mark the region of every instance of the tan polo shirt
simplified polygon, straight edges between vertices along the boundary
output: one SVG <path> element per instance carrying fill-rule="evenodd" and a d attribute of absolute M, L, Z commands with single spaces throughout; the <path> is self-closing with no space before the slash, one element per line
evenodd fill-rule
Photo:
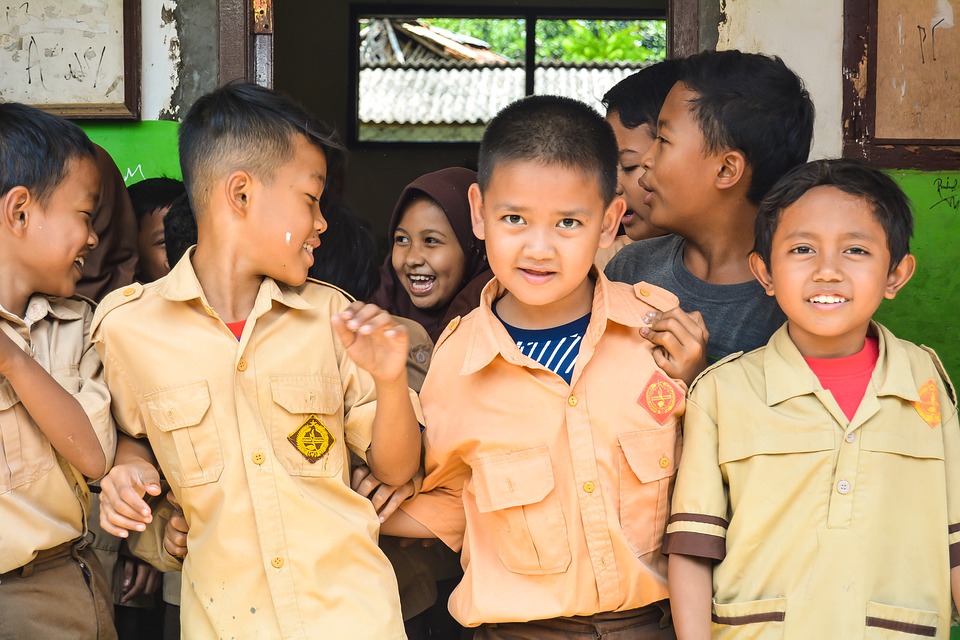
<path fill-rule="evenodd" d="M 693 384 L 684 423 L 685 446 L 664 551 L 714 559 L 714 635 L 725 638 L 838 638 L 949 637 L 951 606 L 950 569 L 960 563 L 960 427 L 953 392 L 935 356 L 873 323 L 871 331 L 879 336 L 879 360 L 855 417 L 848 421 L 830 392 L 824 390 L 782 327 L 765 347 L 716 365 Z"/>
<path fill-rule="evenodd" d="M 400 507 L 456 550 L 463 549 L 464 578 L 449 600 L 451 613 L 463 624 L 534 620 L 636 608 L 666 598 L 665 559 L 659 552 L 679 448 L 679 416 L 683 413 L 685 384 L 668 378 L 654 363 L 650 343 L 638 333 L 644 314 L 677 306 L 677 297 L 652 285 L 612 283 L 598 273 L 590 322 L 582 341 L 571 384 L 524 355 L 491 311 L 491 304 L 505 292 L 496 279 L 484 289 L 480 307 L 461 320 L 452 322 L 439 340 L 421 395 L 427 427 L 424 434 L 426 476 L 421 494 Z"/>
<path fill-rule="evenodd" d="M 378 640 L 404 637 L 395 577 L 385 556 L 377 547 L 378 519 L 370 501 L 349 489 L 349 450 L 363 456 L 369 445 L 375 409 L 375 387 L 371 377 L 350 360 L 330 324 L 330 317 L 348 304 L 346 297 L 333 287 L 311 281 L 292 288 L 264 278 L 239 342 L 207 303 L 189 259 L 183 259 L 166 277 L 145 286 L 135 285 L 114 292 L 100 305 L 94 326 L 94 341 L 103 358 L 106 379 L 114 391 L 113 410 L 121 430 L 136 437 L 148 437 L 162 470 L 182 506 L 189 526 L 188 554 L 183 565 L 182 628 L 186 638 L 368 638 Z"/>
<path fill-rule="evenodd" d="M 0 573 L 7 572 L 29 563 L 39 552 L 75 539 L 84 533 L 84 514 L 89 508 L 89 496 L 84 479 L 79 471 L 60 458 L 21 403 L 11 384 L 0 375 Z M 101 446 L 108 466 L 112 463 L 115 451 L 116 431 L 110 415 L 110 396 L 103 381 L 100 359 L 89 340 L 93 312 L 87 301 L 35 295 L 29 301 L 25 315 L 22 319 L 0 307 L 0 329 L 47 370 L 58 382 L 78 400 L 89 417 Z"/>

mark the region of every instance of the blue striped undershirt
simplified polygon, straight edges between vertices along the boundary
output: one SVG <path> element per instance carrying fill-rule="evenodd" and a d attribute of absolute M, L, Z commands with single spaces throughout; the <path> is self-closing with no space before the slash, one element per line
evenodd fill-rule
<path fill-rule="evenodd" d="M 578 355 L 582 339 L 586 331 L 591 317 L 589 313 L 578 319 L 560 326 L 544 329 L 524 329 L 515 327 L 505 322 L 497 313 L 494 305 L 493 312 L 503 325 L 522 353 L 558 375 L 570 384 Z"/>

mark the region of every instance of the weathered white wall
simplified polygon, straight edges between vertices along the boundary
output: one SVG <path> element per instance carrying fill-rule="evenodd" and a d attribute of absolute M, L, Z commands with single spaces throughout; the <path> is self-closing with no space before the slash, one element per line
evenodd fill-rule
<path fill-rule="evenodd" d="M 142 120 L 158 120 L 162 114 L 169 114 L 173 113 L 173 96 L 178 86 L 181 62 L 180 43 L 174 11 L 178 4 L 177 0 L 142 0 L 141 9 L 142 63 L 141 85 L 142 89 Z"/>
<path fill-rule="evenodd" d="M 727 19 L 719 25 L 718 49 L 733 49 L 777 55 L 802 78 L 814 102 L 816 109 L 815 131 L 811 159 L 840 156 L 842 151 L 842 82 L 843 0 L 725 0 L 718 0 Z"/>

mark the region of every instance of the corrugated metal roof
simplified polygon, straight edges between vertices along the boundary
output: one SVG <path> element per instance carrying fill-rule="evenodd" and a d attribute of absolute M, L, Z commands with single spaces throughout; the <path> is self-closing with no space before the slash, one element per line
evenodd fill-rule
<path fill-rule="evenodd" d="M 359 118 L 361 123 L 394 124 L 467 124 L 486 123 L 504 106 L 524 96 L 525 82 L 524 69 L 519 65 L 487 66 L 439 63 L 418 65 L 414 67 L 398 65 L 380 65 L 361 68 L 359 90 Z M 537 67 L 534 74 L 535 93 L 566 96 L 584 101 L 603 113 L 601 98 L 615 84 L 641 67 L 632 65 L 600 64 L 566 65 L 553 63 Z"/>

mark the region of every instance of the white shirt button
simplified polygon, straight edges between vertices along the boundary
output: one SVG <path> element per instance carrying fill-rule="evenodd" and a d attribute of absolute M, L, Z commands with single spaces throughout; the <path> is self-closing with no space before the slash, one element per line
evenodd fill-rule
<path fill-rule="evenodd" d="M 856 437 L 854 432 L 850 432 L 844 438 L 847 443 L 853 443 Z"/>
<path fill-rule="evenodd" d="M 839 494 L 845 495 L 851 491 L 852 487 L 849 482 L 845 480 L 842 480 L 837 483 L 837 490 Z"/>

